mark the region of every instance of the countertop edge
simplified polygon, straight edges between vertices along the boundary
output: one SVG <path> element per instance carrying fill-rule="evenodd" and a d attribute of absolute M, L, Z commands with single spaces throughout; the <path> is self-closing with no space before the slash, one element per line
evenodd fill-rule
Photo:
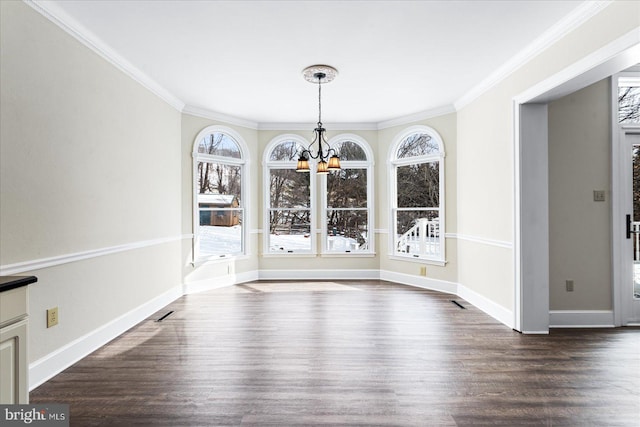
<path fill-rule="evenodd" d="M 37 282 L 37 277 L 33 276 L 0 276 L 0 292 L 4 292 L 31 284 Z"/>

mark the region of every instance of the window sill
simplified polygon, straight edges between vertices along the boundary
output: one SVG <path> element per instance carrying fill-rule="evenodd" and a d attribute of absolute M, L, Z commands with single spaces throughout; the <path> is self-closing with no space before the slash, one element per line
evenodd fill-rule
<path fill-rule="evenodd" d="M 328 258 L 333 257 L 337 258 L 344 257 L 351 257 L 360 258 L 358 257 L 367 258 L 372 258 L 376 256 L 376 253 L 368 252 L 364 253 L 352 252 L 327 252 L 320 254 L 321 257 L 325 257 Z"/>
<path fill-rule="evenodd" d="M 420 258 L 414 257 L 400 256 L 392 254 L 389 254 L 389 259 L 401 261 L 413 262 L 416 263 L 433 265 L 440 266 L 445 266 L 447 263 L 447 261 L 443 259 L 441 260 L 436 259 Z"/>
<path fill-rule="evenodd" d="M 267 258 L 288 257 L 307 257 L 305 258 L 317 257 L 317 253 L 303 252 L 271 252 L 269 253 L 264 253 L 260 256 L 263 258 Z"/>

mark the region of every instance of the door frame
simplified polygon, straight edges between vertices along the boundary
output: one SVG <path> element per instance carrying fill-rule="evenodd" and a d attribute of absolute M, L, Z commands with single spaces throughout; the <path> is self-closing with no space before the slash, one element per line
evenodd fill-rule
<path fill-rule="evenodd" d="M 626 226 L 625 215 L 631 213 L 626 210 L 626 199 L 627 195 L 624 186 L 628 184 L 625 175 L 628 171 L 625 157 L 629 154 L 627 149 L 626 134 L 640 134 L 640 125 L 635 124 L 623 125 L 617 125 L 617 89 L 618 79 L 618 74 L 612 78 L 612 174 L 612 206 L 612 270 L 614 326 L 625 326 L 636 323 L 630 323 L 628 319 L 633 310 L 626 289 L 625 282 L 629 280 L 626 276 L 628 272 L 628 260 L 624 260 L 628 255 L 628 244 L 624 235 Z"/>
<path fill-rule="evenodd" d="M 543 158 L 529 164 L 530 153 L 535 153 L 535 145 L 548 143 L 545 135 L 533 135 L 522 128 L 525 122 L 536 119 L 537 113 L 536 108 L 522 107 L 526 104 L 544 106 L 554 100 L 636 65 L 640 56 L 640 34 L 636 31 L 632 31 L 606 45 L 579 61 L 529 88 L 513 97 L 512 111 L 513 123 L 513 224 L 514 245 L 513 258 L 514 292 L 513 329 L 525 333 L 548 333 L 549 323 L 549 302 L 542 299 L 549 293 L 548 271 L 535 271 L 548 265 L 548 250 L 534 252 L 525 257 L 526 248 L 536 247 L 544 249 L 545 241 L 548 248 L 548 235 L 538 235 L 524 231 L 523 226 L 528 224 L 525 207 L 538 206 L 538 214 L 545 214 L 543 208 L 548 200 L 548 192 L 543 183 L 530 179 L 536 176 L 543 176 L 549 165 Z M 620 286 L 613 281 L 613 307 L 614 321 L 619 323 L 620 316 Z M 527 164 L 528 173 L 522 169 L 522 164 Z M 615 136 L 611 143 L 617 140 L 619 136 Z M 544 224 L 539 224 L 540 229 L 544 229 Z"/>

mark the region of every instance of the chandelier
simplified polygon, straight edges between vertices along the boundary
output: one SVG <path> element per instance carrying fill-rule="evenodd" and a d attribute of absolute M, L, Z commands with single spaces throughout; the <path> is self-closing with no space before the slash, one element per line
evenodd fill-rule
<path fill-rule="evenodd" d="M 328 83 L 334 80 L 338 73 L 336 69 L 330 66 L 324 65 L 314 65 L 303 69 L 303 76 L 309 83 L 318 83 L 318 119 L 317 126 L 314 130 L 314 138 L 311 144 L 301 152 L 298 159 L 296 172 L 309 172 L 309 158 L 317 160 L 317 174 L 326 174 L 330 171 L 340 170 L 340 162 L 338 152 L 329 145 L 325 138 L 324 134 L 326 130 L 323 126 L 321 118 L 321 90 L 322 84 Z"/>

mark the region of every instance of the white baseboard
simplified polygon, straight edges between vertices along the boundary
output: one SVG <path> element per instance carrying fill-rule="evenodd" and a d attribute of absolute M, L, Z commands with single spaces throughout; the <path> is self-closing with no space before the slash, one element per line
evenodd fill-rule
<path fill-rule="evenodd" d="M 128 312 L 93 331 L 63 346 L 29 365 L 29 390 L 32 390 L 115 338 L 183 295 L 181 286 L 176 286 L 138 307 Z"/>
<path fill-rule="evenodd" d="M 508 327 L 513 328 L 514 322 L 513 312 L 507 309 L 458 283 L 442 280 L 382 270 L 380 270 L 380 280 L 387 280 L 396 283 L 408 285 L 455 295 L 465 300 L 474 306 Z"/>
<path fill-rule="evenodd" d="M 184 283 L 183 288 L 184 295 L 197 293 L 248 282 L 258 280 L 258 271 L 252 271 L 250 272 L 240 273 L 217 277 L 200 280 Z"/>
<path fill-rule="evenodd" d="M 408 285 L 431 290 L 452 294 L 457 294 L 459 284 L 453 282 L 431 278 L 400 273 L 384 270 L 380 270 L 380 279 L 389 281 L 400 284 Z"/>
<path fill-rule="evenodd" d="M 615 327 L 613 310 L 556 310 L 549 312 L 549 320 L 550 328 L 592 328 Z"/>
<path fill-rule="evenodd" d="M 505 325 L 513 329 L 514 325 L 514 315 L 513 311 L 508 309 L 477 293 L 467 288 L 462 285 L 458 284 L 458 290 L 457 295 L 492 317 Z"/>
<path fill-rule="evenodd" d="M 324 280 L 373 279 L 379 279 L 379 270 L 259 270 L 258 275 L 260 280 Z"/>

